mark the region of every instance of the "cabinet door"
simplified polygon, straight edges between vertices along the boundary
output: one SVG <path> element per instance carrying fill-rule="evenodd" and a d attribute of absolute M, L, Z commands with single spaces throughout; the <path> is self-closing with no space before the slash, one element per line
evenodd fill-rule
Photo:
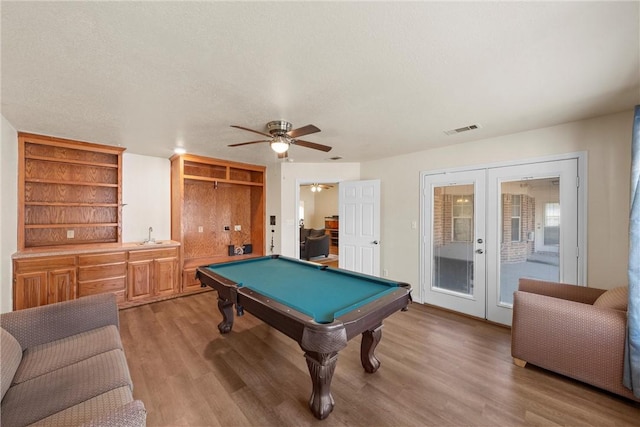
<path fill-rule="evenodd" d="M 14 293 L 14 309 L 19 310 L 27 308 L 42 306 L 47 304 L 47 273 L 43 271 L 36 272 L 17 274 Z"/>
<path fill-rule="evenodd" d="M 139 261 L 129 262 L 128 267 L 128 278 L 127 301 L 133 301 L 149 297 L 153 295 L 152 282 L 152 276 L 153 260 L 145 260 L 143 261 Z"/>
<path fill-rule="evenodd" d="M 196 274 L 196 268 L 189 268 L 183 270 L 182 286 L 182 293 L 201 291 L 202 290 L 201 283 L 195 276 Z"/>
<path fill-rule="evenodd" d="M 163 258 L 154 260 L 154 273 L 155 295 L 171 295 L 177 291 L 178 276 L 177 271 L 177 258 Z"/>
<path fill-rule="evenodd" d="M 75 268 L 72 269 L 66 268 L 62 269 L 52 270 L 48 272 L 47 291 L 47 303 L 50 304 L 75 299 L 76 280 L 75 279 Z"/>

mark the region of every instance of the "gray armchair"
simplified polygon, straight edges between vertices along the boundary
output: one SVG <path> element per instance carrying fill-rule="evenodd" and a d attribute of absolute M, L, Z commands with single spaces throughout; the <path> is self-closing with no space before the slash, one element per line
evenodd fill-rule
<path fill-rule="evenodd" d="M 327 258 L 329 254 L 330 236 L 326 234 L 324 229 L 317 230 L 301 228 L 300 231 L 300 258 L 307 260 L 311 258 L 324 255 Z"/>

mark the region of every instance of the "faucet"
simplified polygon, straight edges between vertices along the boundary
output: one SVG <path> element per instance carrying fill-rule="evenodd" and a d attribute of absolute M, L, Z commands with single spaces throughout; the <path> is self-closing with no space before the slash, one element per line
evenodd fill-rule
<path fill-rule="evenodd" d="M 153 230 L 153 228 L 151 227 L 149 227 L 148 232 L 148 240 L 147 238 L 146 242 L 154 242 L 155 240 L 156 239 L 152 239 L 151 234 Z"/>

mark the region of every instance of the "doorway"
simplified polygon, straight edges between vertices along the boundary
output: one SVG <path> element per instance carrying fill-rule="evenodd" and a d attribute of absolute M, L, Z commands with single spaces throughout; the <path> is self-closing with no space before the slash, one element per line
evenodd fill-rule
<path fill-rule="evenodd" d="M 334 182 L 315 182 L 307 184 L 299 184 L 298 224 L 299 228 L 298 233 L 300 240 L 300 248 L 302 252 L 303 243 L 305 236 L 309 234 L 309 230 L 324 231 L 326 241 L 328 246 L 328 255 L 313 253 L 309 260 L 338 268 L 339 240 L 339 206 L 338 183 Z M 298 255 L 302 255 L 301 251 Z"/>
<path fill-rule="evenodd" d="M 425 302 L 503 324 L 510 324 L 513 295 L 521 276 L 574 284 L 583 284 L 584 234 L 584 203 L 578 204 L 584 197 L 584 192 L 579 183 L 581 156 L 571 158 L 534 162 L 509 166 L 496 166 L 468 170 L 423 174 L 422 179 L 423 192 L 421 284 Z"/>

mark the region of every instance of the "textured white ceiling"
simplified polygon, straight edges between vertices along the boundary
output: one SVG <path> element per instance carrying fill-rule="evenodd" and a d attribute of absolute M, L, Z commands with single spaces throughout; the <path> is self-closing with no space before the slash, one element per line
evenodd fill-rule
<path fill-rule="evenodd" d="M 322 160 L 339 155 L 346 161 L 363 161 L 506 134 L 626 110 L 640 103 L 640 2 L 232 2 L 1 2 L 2 113 L 18 130 L 122 146 L 135 153 L 169 158 L 175 145 L 183 145 L 192 153 L 263 164 L 276 161 L 267 143 L 229 149 L 228 144 L 261 139 L 258 135 L 229 127 L 233 124 L 264 131 L 267 121 L 284 118 L 297 127 L 312 123 L 323 131 L 303 139 L 335 147 L 328 153 L 294 146 L 289 154 L 297 162 Z M 481 129 L 448 137 L 443 131 L 478 123 Z"/>

